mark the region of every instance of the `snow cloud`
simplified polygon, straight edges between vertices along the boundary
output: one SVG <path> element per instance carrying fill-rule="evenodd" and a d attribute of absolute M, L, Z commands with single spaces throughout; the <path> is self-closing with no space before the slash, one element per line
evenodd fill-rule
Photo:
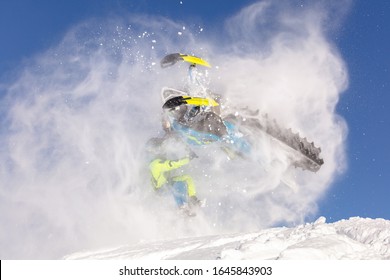
<path fill-rule="evenodd" d="M 334 111 L 340 94 L 347 87 L 347 74 L 343 61 L 328 38 L 324 27 L 329 20 L 331 8 L 323 6 L 292 8 L 269 2 L 254 3 L 227 20 L 221 35 L 207 33 L 202 27 L 175 22 L 168 19 L 144 16 L 88 21 L 73 27 L 58 45 L 30 60 L 16 80 L 5 87 L 7 93 L 2 99 L 0 141 L 0 258 L 59 258 L 74 251 L 137 242 L 144 240 L 233 232 L 267 227 L 280 223 L 298 223 L 316 212 L 316 202 L 327 190 L 337 174 L 344 168 L 343 141 L 346 135 L 346 124 Z M 231 103 L 238 103 L 271 115 L 282 125 L 291 128 L 321 147 L 325 164 L 318 173 L 288 169 L 277 151 L 264 144 L 263 155 L 272 165 L 268 168 L 249 161 L 227 161 L 225 156 L 219 154 L 211 160 L 205 156 L 193 164 L 199 195 L 209 200 L 203 214 L 190 222 L 177 216 L 171 200 L 156 197 L 150 186 L 143 146 L 148 139 L 160 133 L 161 100 L 159 95 L 162 85 L 181 87 L 185 79 L 186 69 L 185 64 L 162 70 L 159 66 L 160 57 L 171 52 L 193 53 L 207 59 L 214 67 L 209 71 L 210 87 L 221 94 Z M 280 182 L 286 176 L 295 183 L 293 189 Z"/>
<path fill-rule="evenodd" d="M 257 182 L 256 187 L 267 190 L 267 194 L 262 193 L 256 202 L 256 209 L 269 209 L 263 214 L 256 213 L 265 225 L 278 221 L 295 223 L 316 212 L 316 201 L 324 195 L 337 175 L 345 169 L 344 141 L 347 133 L 347 127 L 344 121 L 335 111 L 340 94 L 346 89 L 348 82 L 347 69 L 335 46 L 328 38 L 328 32 L 334 32 L 335 25 L 328 23 L 339 20 L 343 13 L 334 14 L 336 7 L 329 7 L 319 4 L 309 6 L 299 5 L 293 8 L 285 2 L 276 4 L 270 0 L 251 4 L 226 21 L 227 40 L 222 51 L 214 51 L 213 59 L 219 66 L 212 79 L 218 82 L 215 86 L 222 89 L 226 96 L 231 102 L 256 108 L 274 118 L 284 127 L 289 128 L 322 148 L 322 153 L 325 163 L 318 173 L 302 172 L 286 168 L 286 162 L 269 146 L 264 146 L 262 156 L 267 155 L 271 164 L 269 171 Z M 288 178 L 289 182 L 293 181 L 296 188 L 292 191 L 279 184 L 282 178 Z M 337 9 L 345 12 L 350 2 L 343 2 Z"/>

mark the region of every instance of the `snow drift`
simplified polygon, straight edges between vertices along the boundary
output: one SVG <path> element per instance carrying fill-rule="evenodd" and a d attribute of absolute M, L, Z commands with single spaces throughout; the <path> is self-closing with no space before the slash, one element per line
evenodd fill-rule
<path fill-rule="evenodd" d="M 117 259 L 154 260 L 172 259 L 209 260 L 221 259 L 226 260 L 249 260 L 253 259 L 272 260 L 312 260 L 317 259 L 321 260 L 334 259 L 366 260 L 371 259 L 390 259 L 390 221 L 382 219 L 366 219 L 357 217 L 328 224 L 323 216 L 314 222 L 291 228 L 286 227 L 266 229 L 258 232 L 242 234 L 234 234 L 218 236 L 208 236 L 151 242 L 142 242 L 136 245 L 105 249 L 98 251 L 76 253 L 65 257 L 65 259 Z"/>
<path fill-rule="evenodd" d="M 220 37 L 198 25 L 175 22 L 166 18 L 132 15 L 126 18 L 87 21 L 71 29 L 59 44 L 28 61 L 14 81 L 2 85 L 0 143 L 0 258 L 59 258 L 68 253 L 87 248 L 137 243 L 140 239 L 149 240 L 260 230 L 274 225 L 298 224 L 314 216 L 317 210 L 316 202 L 324 195 L 334 179 L 344 169 L 344 141 L 347 129 L 342 118 L 334 112 L 340 93 L 346 88 L 347 76 L 343 61 L 328 38 L 324 25 L 329 21 L 331 9 L 321 5 L 296 10 L 266 0 L 247 7 L 226 21 Z M 286 169 L 277 152 L 264 148 L 264 157 L 271 163 L 278 163 L 265 170 L 248 162 L 227 160 L 223 156 L 213 157 L 213 153 L 208 153 L 210 161 L 200 159 L 192 165 L 200 197 L 208 198 L 208 206 L 196 222 L 190 224 L 178 217 L 172 201 L 156 199 L 145 170 L 146 162 L 142 149 L 147 140 L 160 132 L 161 101 L 158 94 L 163 86 L 181 86 L 184 68 L 178 67 L 161 71 L 157 62 L 166 54 L 178 51 L 192 53 L 208 59 L 214 67 L 206 76 L 210 79 L 210 88 L 236 103 L 241 102 L 276 117 L 281 124 L 305 135 L 322 147 L 325 164 L 317 174 Z M 282 176 L 289 172 L 296 188 L 292 189 L 281 183 Z"/>

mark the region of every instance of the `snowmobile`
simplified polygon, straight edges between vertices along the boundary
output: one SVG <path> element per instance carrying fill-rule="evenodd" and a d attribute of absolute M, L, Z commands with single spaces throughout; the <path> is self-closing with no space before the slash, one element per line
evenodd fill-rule
<path fill-rule="evenodd" d="M 206 145 L 217 142 L 223 150 L 232 158 L 237 156 L 245 158 L 249 157 L 256 147 L 261 135 L 265 135 L 282 147 L 292 166 L 315 172 L 320 169 L 324 162 L 320 155 L 321 149 L 290 129 L 286 129 L 280 126 L 275 119 L 269 118 L 267 114 L 260 114 L 258 110 L 253 110 L 246 108 L 240 110 L 236 108 L 230 112 L 221 112 L 221 96 L 213 93 L 200 80 L 197 70 L 197 66 L 211 67 L 209 63 L 203 59 L 195 56 L 178 53 L 165 55 L 160 64 L 162 68 L 170 67 L 181 61 L 189 63 L 188 76 L 189 86 L 181 90 L 166 87 L 162 89 L 161 95 L 163 103 L 163 126 L 174 132 L 191 145 Z"/>

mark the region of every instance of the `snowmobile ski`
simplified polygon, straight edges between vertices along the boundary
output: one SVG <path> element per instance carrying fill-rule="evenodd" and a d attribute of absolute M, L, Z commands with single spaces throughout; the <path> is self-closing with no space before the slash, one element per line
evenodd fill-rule
<path fill-rule="evenodd" d="M 166 68 L 171 66 L 175 64 L 180 61 L 185 61 L 191 64 L 198 65 L 206 66 L 207 67 L 211 67 L 211 66 L 208 62 L 203 59 L 198 57 L 185 54 L 177 53 L 172 53 L 174 54 L 169 54 L 164 57 L 161 61 L 160 64 L 162 68 Z"/>
<path fill-rule="evenodd" d="M 209 106 L 214 107 L 219 105 L 216 101 L 210 98 L 197 97 L 185 96 L 175 96 L 166 101 L 163 106 L 163 109 L 171 109 L 181 105 L 186 105 L 186 104 L 190 105 L 199 106 Z"/>

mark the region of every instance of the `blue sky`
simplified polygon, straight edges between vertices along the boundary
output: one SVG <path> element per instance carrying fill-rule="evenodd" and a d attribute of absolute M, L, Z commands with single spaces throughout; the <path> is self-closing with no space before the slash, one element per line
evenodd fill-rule
<path fill-rule="evenodd" d="M 390 70 L 390 2 L 376 0 L 372 1 L 353 1 L 339 28 L 328 34 L 338 49 L 347 65 L 349 76 L 349 87 L 342 96 L 337 108 L 339 114 L 345 118 L 349 129 L 347 144 L 348 170 L 338 178 L 319 205 L 319 214 L 326 216 L 330 222 L 353 216 L 390 219 L 390 207 L 388 202 L 390 195 L 390 149 L 388 143 L 390 132 L 389 92 Z M 105 17 L 111 14 L 142 13 L 165 16 L 177 20 L 189 20 L 201 23 L 208 28 L 217 30 L 223 20 L 254 1 L 175 1 L 132 1 L 118 0 L 114 1 L 92 0 L 77 1 L 21 0 L 2 0 L 0 4 L 0 78 L 4 81 L 11 79 L 21 66 L 25 60 L 45 50 L 59 41 L 70 27 L 79 22 L 92 17 Z M 297 1 L 297 6 L 306 1 Z"/>
<path fill-rule="evenodd" d="M 358 215 L 364 217 L 381 217 L 389 219 L 390 209 L 387 202 L 390 195 L 390 150 L 387 146 L 390 129 L 390 112 L 389 107 L 390 95 L 390 58 L 389 54 L 390 46 L 390 16 L 390 3 L 386 1 L 354 1 L 339 34 L 334 39 L 347 65 L 349 73 L 349 86 L 347 90 L 342 96 L 337 108 L 340 114 L 346 119 L 349 129 L 349 133 L 347 141 L 348 170 L 333 187 L 328 197 L 321 206 L 321 211 L 325 216 L 337 219 Z"/>

